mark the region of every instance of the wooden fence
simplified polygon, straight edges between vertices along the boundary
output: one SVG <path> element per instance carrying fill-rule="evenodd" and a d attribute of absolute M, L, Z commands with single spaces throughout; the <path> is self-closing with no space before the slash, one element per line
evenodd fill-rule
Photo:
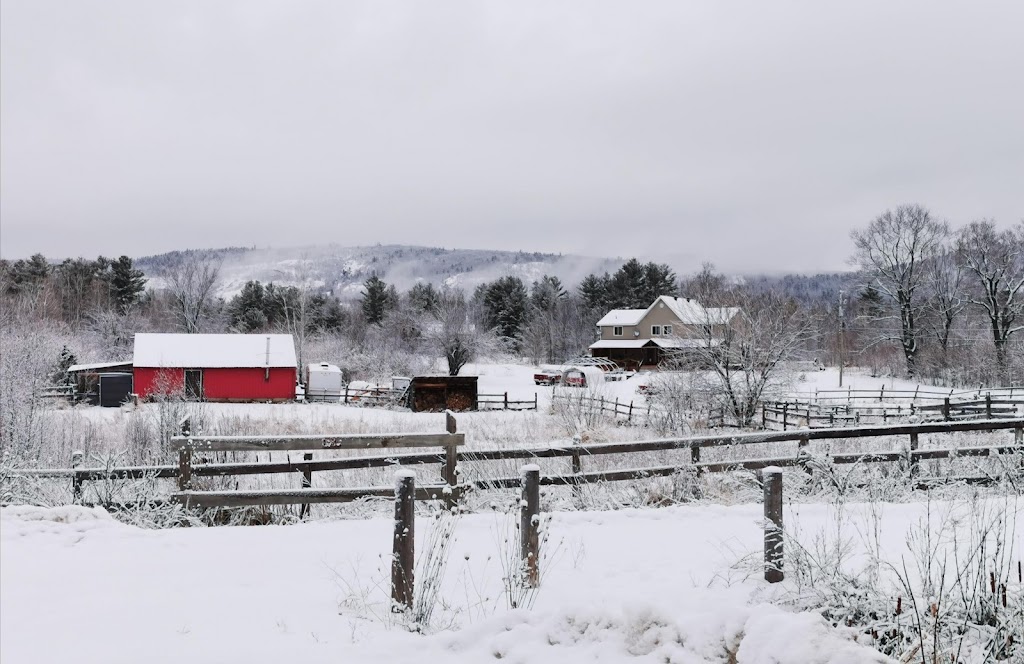
<path fill-rule="evenodd" d="M 460 450 L 465 435 L 455 433 L 455 418 L 448 413 L 446 434 L 400 434 L 377 436 L 190 437 L 186 435 L 175 438 L 180 457 L 178 465 L 110 468 L 81 468 L 81 455 L 76 456 L 72 468 L 17 471 L 22 475 L 71 478 L 76 499 L 81 499 L 84 481 L 139 478 L 177 478 L 179 491 L 173 497 L 195 507 L 340 502 L 393 495 L 393 487 L 312 488 L 313 472 L 439 464 L 441 483 L 417 488 L 416 498 L 452 501 L 467 487 L 483 490 L 519 487 L 519 477 L 484 477 L 466 481 L 467 473 L 456 471 L 478 462 L 508 460 L 570 459 L 570 473 L 543 476 L 541 484 L 569 486 L 667 476 L 688 470 L 699 473 L 710 473 L 798 466 L 814 471 L 809 446 L 812 441 L 866 439 L 907 435 L 910 447 L 887 451 L 832 453 L 823 460 L 832 464 L 905 463 L 919 487 L 949 478 L 919 478 L 917 465 L 924 460 L 1017 455 L 1012 467 L 1024 469 L 1024 418 L 935 422 L 849 428 L 824 428 L 712 435 L 627 442 L 498 449 Z M 295 490 L 201 492 L 190 489 L 192 478 L 282 473 L 300 473 L 303 487 Z M 687 462 L 585 472 L 583 460 L 606 455 L 627 455 L 670 450 L 688 450 Z M 989 432 L 1013 430 L 1014 440 L 992 445 L 920 449 L 919 437 L 924 434 L 948 434 L 956 432 Z M 205 463 L 201 454 L 219 450 L 304 450 L 304 460 L 245 463 Z M 709 448 L 756 449 L 761 444 L 794 442 L 792 453 L 780 456 L 703 460 L 702 451 Z M 422 447 L 441 446 L 444 451 L 313 459 L 314 451 Z M 986 478 L 958 478 L 980 483 Z"/>
<path fill-rule="evenodd" d="M 887 424 L 893 422 L 916 420 L 943 420 L 1013 418 L 1018 416 L 1019 410 L 1024 404 L 1024 393 L 1012 398 L 1009 393 L 985 394 L 957 400 L 946 396 L 937 401 L 920 403 L 913 401 L 906 403 L 889 402 L 865 403 L 861 402 L 839 403 L 792 400 L 768 402 L 761 405 L 761 427 L 787 430 L 791 427 L 830 427 L 859 426 L 863 424 Z"/>
<path fill-rule="evenodd" d="M 340 402 L 344 404 L 352 404 L 374 406 L 404 406 L 407 393 L 405 389 L 399 390 L 383 387 L 351 390 L 346 386 L 341 396 Z M 508 392 L 497 394 L 477 394 L 477 406 L 479 410 L 509 410 L 513 411 L 538 410 L 538 397 L 536 392 L 533 399 L 510 399 Z"/>
<path fill-rule="evenodd" d="M 478 400 L 477 402 L 479 410 L 507 410 L 518 411 L 529 410 L 538 411 L 538 396 L 536 392 L 533 399 L 520 400 L 510 399 L 507 391 L 500 394 L 478 394 Z"/>
<path fill-rule="evenodd" d="M 584 411 L 594 413 L 602 416 L 606 415 L 617 421 L 633 422 L 635 420 L 640 421 L 642 415 L 645 418 L 658 411 L 649 401 L 643 404 L 637 404 L 632 400 L 627 402 L 618 398 L 593 397 L 583 393 L 560 392 L 556 391 L 552 395 L 552 403 L 557 407 L 565 407 L 574 406 Z"/>

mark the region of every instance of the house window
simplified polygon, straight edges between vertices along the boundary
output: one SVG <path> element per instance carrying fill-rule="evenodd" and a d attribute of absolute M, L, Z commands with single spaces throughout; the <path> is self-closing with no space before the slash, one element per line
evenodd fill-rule
<path fill-rule="evenodd" d="M 621 326 L 614 326 L 613 329 L 613 336 L 622 336 L 623 332 L 623 327 Z"/>
<path fill-rule="evenodd" d="M 672 325 L 667 325 L 663 326 L 663 334 L 667 336 L 672 334 Z"/>
<path fill-rule="evenodd" d="M 652 336 L 657 336 L 661 335 L 661 326 L 659 325 L 656 325 L 652 326 L 651 331 Z"/>

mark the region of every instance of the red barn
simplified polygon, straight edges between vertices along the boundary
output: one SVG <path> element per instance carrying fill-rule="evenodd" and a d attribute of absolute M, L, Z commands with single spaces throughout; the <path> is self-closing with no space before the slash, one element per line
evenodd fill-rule
<path fill-rule="evenodd" d="M 210 401 L 289 401 L 294 399 L 297 379 L 297 361 L 292 336 L 287 334 L 151 334 L 141 333 L 135 335 L 133 368 L 135 393 L 144 398 L 157 394 L 184 391 L 188 397 Z"/>

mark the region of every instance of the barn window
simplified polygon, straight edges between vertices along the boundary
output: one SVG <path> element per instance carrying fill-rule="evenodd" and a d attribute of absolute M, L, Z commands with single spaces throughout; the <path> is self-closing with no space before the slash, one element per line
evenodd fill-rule
<path fill-rule="evenodd" d="M 661 335 L 661 326 L 657 325 L 653 325 L 655 326 L 652 326 L 651 331 L 652 336 L 657 336 Z"/>
<path fill-rule="evenodd" d="M 196 400 L 201 400 L 204 398 L 203 383 L 203 374 L 202 370 L 192 369 L 188 369 L 184 371 L 184 386 L 186 398 Z"/>
<path fill-rule="evenodd" d="M 623 327 L 621 326 L 614 326 L 613 329 L 613 336 L 622 336 L 623 332 Z"/>
<path fill-rule="evenodd" d="M 666 335 L 671 335 L 672 333 L 672 325 L 666 325 L 664 326 L 663 327 L 663 334 Z"/>

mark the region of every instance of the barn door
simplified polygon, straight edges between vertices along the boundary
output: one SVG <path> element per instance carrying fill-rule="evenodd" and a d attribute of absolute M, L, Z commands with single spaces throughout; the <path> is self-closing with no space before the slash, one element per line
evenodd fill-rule
<path fill-rule="evenodd" d="M 202 370 L 185 370 L 184 375 L 184 380 L 185 394 L 187 399 L 203 400 L 203 389 Z"/>

